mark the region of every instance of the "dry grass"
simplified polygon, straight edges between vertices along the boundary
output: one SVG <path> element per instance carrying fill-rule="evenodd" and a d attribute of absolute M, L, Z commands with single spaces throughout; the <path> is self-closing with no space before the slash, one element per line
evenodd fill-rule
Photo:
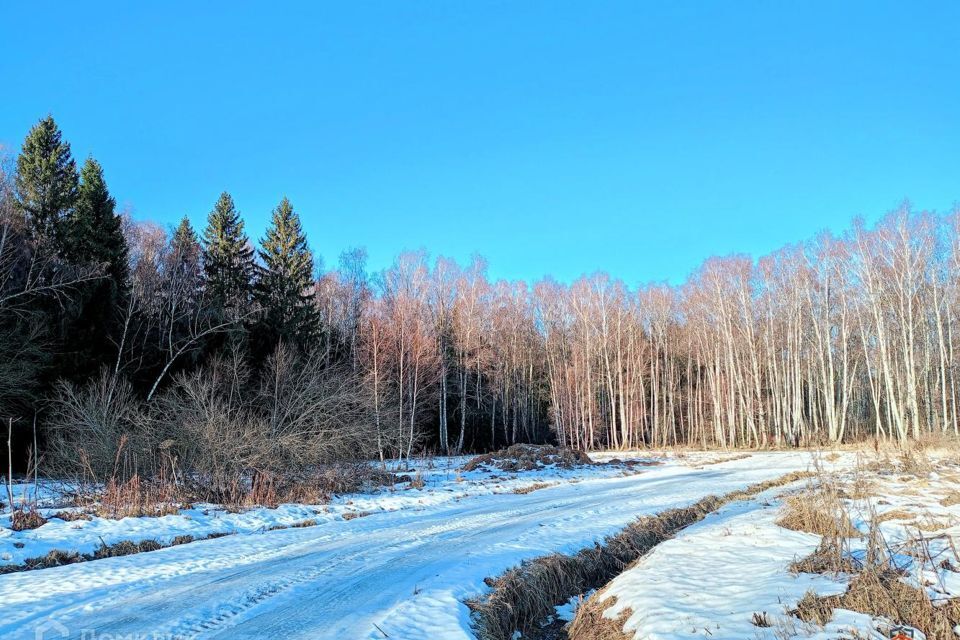
<path fill-rule="evenodd" d="M 793 613 L 802 620 L 822 625 L 832 619 L 834 608 L 841 608 L 888 619 L 897 624 L 909 625 L 920 630 L 931 640 L 946 640 L 954 637 L 953 628 L 960 623 L 960 602 L 953 600 L 935 604 L 924 591 L 902 582 L 902 573 L 887 566 L 881 565 L 867 568 L 857 574 L 844 594 L 833 596 L 817 596 L 810 592 L 799 602 Z"/>
<path fill-rule="evenodd" d="M 577 613 L 575 618 L 568 628 L 568 639 L 573 640 L 633 640 L 635 634 L 624 631 L 624 626 L 633 612 L 630 608 L 624 609 L 617 618 L 609 618 L 604 616 L 605 610 L 616 604 L 616 597 L 610 597 L 603 600 L 596 598 L 590 598 L 577 609 Z"/>
<path fill-rule="evenodd" d="M 786 498 L 777 524 L 783 528 L 815 534 L 829 538 L 838 538 L 859 536 L 858 532 L 851 522 L 836 491 L 822 486 L 810 487 L 801 494 Z"/>
<path fill-rule="evenodd" d="M 476 633 L 483 640 L 509 640 L 517 629 L 526 634 L 554 611 L 553 607 L 572 597 L 603 585 L 644 554 L 685 527 L 702 519 L 705 515 L 730 502 L 747 498 L 762 491 L 807 477 L 805 473 L 792 473 L 775 480 L 754 485 L 745 490 L 731 493 L 721 497 L 709 496 L 688 507 L 668 510 L 658 515 L 640 518 L 619 533 L 606 539 L 604 543 L 583 549 L 573 555 L 553 554 L 527 561 L 498 577 L 486 581 L 493 591 L 487 596 L 468 602 L 473 612 Z M 595 638 L 603 636 L 589 635 L 580 638 Z"/>
<path fill-rule="evenodd" d="M 463 471 L 472 471 L 482 467 L 493 468 L 509 472 L 536 470 L 551 465 L 563 468 L 572 468 L 585 465 L 592 465 L 593 463 L 587 454 L 581 451 L 544 445 L 540 446 L 536 445 L 516 444 L 505 449 L 478 456 L 467 462 L 463 467 Z"/>
<path fill-rule="evenodd" d="M 93 553 L 82 554 L 75 552 L 55 549 L 42 556 L 26 559 L 23 564 L 16 564 L 0 565 L 0 574 L 13 573 L 53 567 L 114 557 L 124 556 L 153 551 L 189 543 L 199 540 L 206 540 L 224 537 L 231 534 L 226 532 L 214 532 L 200 538 L 196 538 L 190 534 L 177 536 L 167 545 L 153 539 L 148 539 L 136 542 L 129 540 L 124 540 L 111 544 L 101 543 Z M 309 526 L 303 522 L 292 526 Z"/>
<path fill-rule="evenodd" d="M 59 511 L 51 515 L 49 519 L 58 519 L 69 522 L 80 521 L 88 521 L 92 520 L 92 516 L 84 511 Z"/>
<path fill-rule="evenodd" d="M 409 481 L 409 487 L 413 489 L 422 490 L 426 484 L 425 479 L 421 473 L 419 469 L 415 472 L 415 476 Z"/>
<path fill-rule="evenodd" d="M 172 483 L 161 480 L 153 481 L 145 481 L 135 474 L 128 481 L 120 481 L 111 477 L 102 491 L 91 491 L 77 496 L 77 502 L 87 511 L 103 518 L 118 519 L 127 517 L 159 516 L 179 513 L 178 488 Z"/>
<path fill-rule="evenodd" d="M 822 625 L 830 621 L 836 607 L 887 619 L 893 623 L 917 628 L 932 640 L 946 640 L 954 637 L 953 628 L 960 623 L 960 600 L 949 600 L 934 603 L 925 589 L 916 588 L 903 580 L 907 571 L 894 563 L 893 558 L 909 556 L 922 565 L 934 568 L 952 568 L 951 560 L 931 557 L 930 538 L 923 537 L 922 530 L 941 528 L 945 523 L 933 521 L 924 524 L 918 514 L 905 509 L 895 509 L 879 515 L 871 510 L 869 532 L 866 537 L 866 551 L 861 560 L 854 561 L 840 532 L 847 525 L 827 523 L 830 513 L 839 514 L 833 501 L 807 492 L 807 502 L 821 505 L 819 517 L 807 519 L 815 523 L 812 528 L 826 532 L 820 546 L 814 553 L 793 565 L 792 569 L 799 572 L 820 573 L 844 572 L 853 576 L 845 594 L 822 597 L 808 591 L 792 613 L 803 622 Z M 893 465 L 913 485 L 924 481 L 934 469 L 934 464 L 920 447 L 901 452 L 896 464 L 885 458 L 873 469 L 878 473 L 889 473 Z M 917 529 L 917 536 L 893 546 L 883 538 L 878 525 L 891 520 L 911 522 Z M 787 505 L 793 512 L 789 520 L 801 520 L 795 505 Z"/>
<path fill-rule="evenodd" d="M 528 494 L 538 490 L 550 487 L 555 485 L 557 483 L 545 483 L 539 482 L 533 484 L 515 489 L 512 493 L 519 494 Z"/>
<path fill-rule="evenodd" d="M 21 507 L 13 511 L 11 517 L 11 527 L 13 531 L 22 531 L 36 529 L 48 521 L 33 507 L 25 508 Z"/>
<path fill-rule="evenodd" d="M 960 492 L 955 490 L 951 491 L 945 496 L 940 500 L 940 504 L 945 507 L 954 506 L 960 503 Z"/>
<path fill-rule="evenodd" d="M 342 515 L 343 520 L 348 521 L 355 519 L 369 516 L 372 513 L 365 511 L 350 511 L 348 512 L 344 512 Z"/>

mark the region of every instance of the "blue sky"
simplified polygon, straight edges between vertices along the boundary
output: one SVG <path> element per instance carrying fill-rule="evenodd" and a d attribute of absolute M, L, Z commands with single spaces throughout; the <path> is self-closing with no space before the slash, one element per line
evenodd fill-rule
<path fill-rule="evenodd" d="M 859 213 L 872 220 L 909 197 L 917 208 L 949 211 L 960 199 L 960 2 L 680 2 L 453 1 L 46 3 L 7 1 L 0 10 L 0 141 L 17 148 L 35 120 L 53 113 L 79 159 L 93 153 L 101 162 L 114 195 L 138 217 L 171 224 L 187 213 L 199 228 L 221 190 L 232 192 L 254 238 L 261 237 L 271 208 L 286 194 L 304 219 L 311 245 L 329 266 L 345 248 L 366 246 L 373 268 L 385 267 L 400 250 L 419 248 L 465 260 L 476 251 L 489 258 L 491 276 L 534 280 L 549 274 L 563 281 L 601 269 L 632 284 L 653 280 L 680 281 L 707 256 L 737 252 L 760 254 L 828 228 L 841 231 Z"/>

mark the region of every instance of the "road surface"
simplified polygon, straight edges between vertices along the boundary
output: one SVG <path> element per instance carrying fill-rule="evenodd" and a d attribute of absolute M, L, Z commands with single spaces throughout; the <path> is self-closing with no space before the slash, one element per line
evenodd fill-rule
<path fill-rule="evenodd" d="M 521 560 L 554 551 L 572 552 L 616 531 L 636 517 L 691 503 L 705 495 L 725 493 L 808 466 L 806 454 L 765 454 L 695 469 L 674 462 L 629 476 L 585 479 L 524 494 L 480 495 L 445 504 L 403 510 L 310 527 L 212 539 L 136 555 L 0 576 L 0 638 L 81 638 L 85 640 L 220 638 L 302 638 L 439 640 L 471 638 L 469 612 L 462 601 L 486 590 L 482 578 L 500 573 Z"/>

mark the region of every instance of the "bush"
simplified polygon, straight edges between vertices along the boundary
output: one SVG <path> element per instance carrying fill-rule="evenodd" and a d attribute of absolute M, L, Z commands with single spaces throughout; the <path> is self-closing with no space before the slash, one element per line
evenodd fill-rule
<path fill-rule="evenodd" d="M 265 362 L 260 377 L 255 377 L 237 354 L 214 358 L 208 366 L 176 376 L 168 387 L 147 403 L 137 399 L 128 381 L 106 372 L 84 387 L 62 382 L 58 387 L 51 418 L 51 467 L 56 474 L 90 480 L 107 489 L 97 503 L 114 514 L 137 515 L 166 511 L 177 502 L 178 488 L 197 498 L 229 504 L 272 504 L 288 500 L 322 502 L 329 494 L 392 483 L 393 478 L 355 461 L 373 456 L 377 440 L 373 433 L 372 404 L 364 384 L 351 369 L 329 366 L 319 357 L 298 357 L 281 347 Z"/>

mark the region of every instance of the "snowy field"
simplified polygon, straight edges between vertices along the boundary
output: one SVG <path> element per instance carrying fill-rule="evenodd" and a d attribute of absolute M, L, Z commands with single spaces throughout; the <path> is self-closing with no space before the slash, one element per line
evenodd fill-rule
<path fill-rule="evenodd" d="M 207 504 L 165 517 L 65 522 L 55 519 L 32 531 L 11 532 L 8 513 L 0 518 L 0 564 L 15 564 L 53 549 L 88 552 L 102 543 L 150 538 L 165 543 L 179 535 L 234 534 L 148 552 L 0 576 L 0 638 L 36 638 L 100 638 L 306 638 L 435 640 L 473 638 L 465 600 L 488 590 L 483 578 L 496 575 L 523 560 L 556 551 L 572 552 L 617 531 L 638 516 L 689 504 L 706 495 L 727 493 L 811 465 L 808 453 L 764 453 L 717 463 L 717 454 L 664 457 L 657 466 L 604 465 L 567 470 L 551 468 L 524 472 L 458 471 L 464 459 L 440 459 L 420 469 L 427 485 L 421 490 L 404 488 L 338 497 L 328 505 L 293 505 L 231 513 Z M 45 515 L 56 513 L 55 496 L 47 496 Z M 516 491 L 539 484 L 548 485 L 526 493 Z M 273 529 L 305 522 L 311 527 Z"/>
<path fill-rule="evenodd" d="M 843 573 L 807 573 L 790 566 L 816 552 L 822 540 L 819 535 L 786 529 L 778 525 L 785 499 L 794 494 L 806 499 L 807 480 L 789 486 L 772 489 L 749 500 L 727 505 L 663 543 L 586 600 L 588 606 L 599 607 L 603 617 L 622 631 L 623 640 L 688 640 L 699 637 L 714 640 L 784 640 L 887 639 L 896 634 L 896 621 L 838 607 L 825 625 L 803 622 L 793 612 L 808 592 L 823 596 L 845 593 L 853 577 Z M 934 461 L 929 468 L 904 472 L 889 460 L 837 474 L 843 508 L 853 528 L 844 552 L 856 566 L 864 563 L 872 529 L 892 567 L 902 574 L 899 580 L 912 587 L 924 590 L 936 607 L 960 597 L 960 560 L 955 543 L 960 537 L 960 467 L 951 455 L 949 460 Z M 574 606 L 558 607 L 558 617 L 573 622 Z M 588 637 L 595 625 L 584 625 L 585 632 L 571 635 L 577 640 Z M 906 637 L 923 640 L 921 630 L 908 628 Z M 951 635 L 960 638 L 960 626 Z M 950 640 L 932 636 L 927 640 Z"/>

